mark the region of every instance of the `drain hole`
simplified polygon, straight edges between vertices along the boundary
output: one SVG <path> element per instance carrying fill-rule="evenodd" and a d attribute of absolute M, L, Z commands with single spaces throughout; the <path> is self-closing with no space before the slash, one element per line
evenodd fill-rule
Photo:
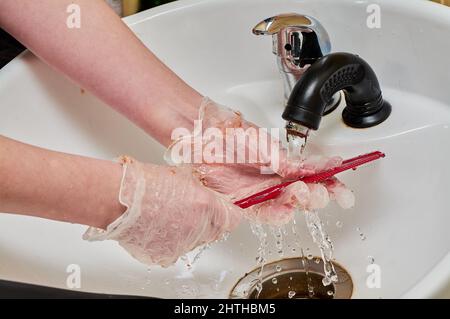
<path fill-rule="evenodd" d="M 307 276 L 305 271 L 298 271 L 296 272 L 290 272 L 275 276 L 271 279 L 263 281 L 262 285 L 263 289 L 259 295 L 259 299 L 287 299 L 290 295 L 292 299 L 333 299 L 335 292 L 335 287 L 332 285 L 325 287 L 322 283 L 323 276 L 317 273 L 309 272 Z M 256 299 L 257 295 L 256 287 L 250 292 L 249 299 Z M 308 285 L 308 279 L 309 281 L 309 287 L 313 288 L 312 294 L 309 292 Z M 276 277 L 276 281 L 272 279 Z"/>
<path fill-rule="evenodd" d="M 323 286 L 322 281 L 324 277 L 322 260 L 317 257 L 308 263 L 308 275 L 303 267 L 302 258 L 292 258 L 276 261 L 265 265 L 262 274 L 262 289 L 259 295 L 259 299 L 347 299 L 351 298 L 353 290 L 353 284 L 350 276 L 345 269 L 335 262 L 333 262 L 338 278 L 338 282 L 328 286 Z M 259 267 L 242 277 L 234 287 L 230 294 L 230 298 L 247 299 L 254 299 L 258 298 L 257 282 L 260 277 L 258 275 Z"/>

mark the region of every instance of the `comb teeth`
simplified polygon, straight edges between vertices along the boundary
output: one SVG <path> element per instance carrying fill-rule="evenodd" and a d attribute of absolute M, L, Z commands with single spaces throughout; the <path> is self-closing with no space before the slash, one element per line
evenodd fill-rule
<path fill-rule="evenodd" d="M 317 183 L 325 180 L 330 178 L 339 173 L 351 169 L 356 169 L 357 167 L 369 162 L 385 157 L 384 153 L 378 151 L 374 152 L 343 161 L 341 165 L 326 171 L 320 172 L 316 174 L 300 179 L 306 183 Z"/>
<path fill-rule="evenodd" d="M 357 167 L 375 160 L 385 157 L 385 154 L 379 151 L 377 151 L 367 154 L 358 156 L 350 159 L 344 160 L 341 165 L 334 168 L 295 180 L 282 183 L 268 188 L 262 191 L 235 202 L 234 204 L 244 209 L 252 206 L 278 197 L 287 186 L 295 182 L 300 181 L 307 183 L 316 183 L 323 182 L 344 171 L 357 168 Z"/>

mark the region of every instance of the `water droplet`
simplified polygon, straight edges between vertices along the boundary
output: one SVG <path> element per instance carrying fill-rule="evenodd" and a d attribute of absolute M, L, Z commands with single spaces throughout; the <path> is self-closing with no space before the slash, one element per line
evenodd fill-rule
<path fill-rule="evenodd" d="M 258 278 L 261 279 L 263 271 L 263 267 L 260 267 L 257 272 Z"/>
<path fill-rule="evenodd" d="M 281 290 L 278 288 L 276 288 L 276 291 L 279 292 Z"/>
<path fill-rule="evenodd" d="M 316 264 L 318 264 L 322 261 L 321 260 L 320 258 L 316 258 L 315 261 Z"/>
<path fill-rule="evenodd" d="M 273 280 L 271 280 L 273 284 L 277 284 L 278 282 L 277 278 L 275 277 L 273 278 L 271 279 Z"/>
<path fill-rule="evenodd" d="M 325 286 L 329 286 L 332 282 L 331 278 L 327 277 L 324 277 L 322 280 L 322 284 Z"/>
<path fill-rule="evenodd" d="M 291 280 L 292 282 L 293 278 L 291 275 L 289 279 L 290 280 Z"/>
<path fill-rule="evenodd" d="M 277 266 L 275 267 L 277 272 L 279 272 L 283 269 L 282 268 L 280 265 L 275 265 Z"/>
<path fill-rule="evenodd" d="M 176 290 L 177 295 L 180 297 L 189 297 L 193 298 L 197 297 L 199 292 L 197 287 L 188 285 L 187 284 L 183 284 L 178 288 Z"/>
<path fill-rule="evenodd" d="M 362 232 L 360 227 L 357 227 L 356 230 L 358 231 L 361 242 L 362 241 L 366 240 L 366 237 L 364 233 Z"/>
<path fill-rule="evenodd" d="M 339 221 L 336 222 L 336 227 L 338 228 L 342 228 L 343 226 L 343 222 Z"/>
<path fill-rule="evenodd" d="M 230 232 L 225 232 L 219 240 L 219 242 L 221 242 L 226 241 L 229 237 L 230 236 Z"/>
<path fill-rule="evenodd" d="M 292 252 L 296 253 L 294 252 L 296 252 L 296 249 L 294 248 L 292 248 Z"/>
<path fill-rule="evenodd" d="M 372 256 L 369 256 L 367 257 L 370 264 L 374 264 L 375 260 L 376 259 Z"/>
<path fill-rule="evenodd" d="M 330 290 L 328 291 L 327 292 L 328 297 L 329 296 L 333 296 L 334 294 L 334 292 Z"/>
<path fill-rule="evenodd" d="M 312 260 L 313 258 L 313 256 L 310 252 L 307 256 L 308 261 L 309 260 Z"/>
<path fill-rule="evenodd" d="M 289 291 L 288 294 L 288 298 L 291 299 L 295 296 L 296 292 L 294 291 Z"/>

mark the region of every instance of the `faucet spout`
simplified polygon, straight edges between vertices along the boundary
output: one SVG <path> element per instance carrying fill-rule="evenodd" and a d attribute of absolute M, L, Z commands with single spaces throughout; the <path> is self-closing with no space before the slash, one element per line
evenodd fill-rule
<path fill-rule="evenodd" d="M 366 128 L 380 124 L 388 118 L 391 112 L 391 105 L 383 99 L 379 83 L 375 73 L 368 63 L 358 56 L 350 53 L 333 53 L 321 58 L 308 69 L 294 87 L 282 116 L 286 121 L 295 123 L 313 130 L 318 129 L 327 106 L 336 92 L 343 90 L 347 104 L 343 112 L 343 120 L 348 126 L 358 128 Z"/>

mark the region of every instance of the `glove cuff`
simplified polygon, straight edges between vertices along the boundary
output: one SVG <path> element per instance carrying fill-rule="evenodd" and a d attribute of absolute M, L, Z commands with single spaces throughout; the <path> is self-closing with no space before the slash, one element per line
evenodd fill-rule
<path fill-rule="evenodd" d="M 123 172 L 119 194 L 119 202 L 126 207 L 126 211 L 122 215 L 109 225 L 108 225 L 106 230 L 94 227 L 89 227 L 83 236 L 83 239 L 89 241 L 101 241 L 111 239 L 120 239 L 120 234 L 131 225 L 133 225 L 140 215 L 141 210 L 140 207 L 145 190 L 145 180 L 141 171 L 141 164 L 128 156 L 122 156 L 117 160 L 123 166 Z"/>

